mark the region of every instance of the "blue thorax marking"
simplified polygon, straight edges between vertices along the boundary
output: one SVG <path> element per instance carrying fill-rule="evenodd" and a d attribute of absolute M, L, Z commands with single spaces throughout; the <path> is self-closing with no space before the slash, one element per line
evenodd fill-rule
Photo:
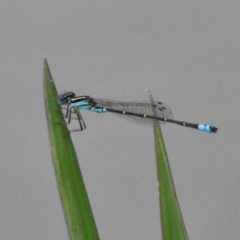
<path fill-rule="evenodd" d="M 89 100 L 85 95 L 84 97 L 72 98 L 71 101 L 71 105 L 79 109 L 84 109 L 92 111 L 99 113 L 102 113 L 107 112 L 107 111 L 105 107 L 97 107 L 93 105 L 95 104 L 91 104 L 90 105 Z"/>
<path fill-rule="evenodd" d="M 79 100 L 77 101 L 71 101 L 71 105 L 77 108 L 82 109 L 86 109 L 90 110 L 91 108 L 91 104 L 90 106 L 87 100 Z"/>
<path fill-rule="evenodd" d="M 88 109 L 88 110 L 92 107 L 89 104 L 88 100 L 86 96 L 81 97 L 73 98 L 70 101 L 72 106 L 73 106 L 80 109 Z"/>

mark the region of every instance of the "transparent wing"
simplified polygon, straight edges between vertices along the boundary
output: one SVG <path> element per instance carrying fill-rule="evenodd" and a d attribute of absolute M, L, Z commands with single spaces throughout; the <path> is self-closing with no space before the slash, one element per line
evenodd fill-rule
<path fill-rule="evenodd" d="M 147 114 L 145 115 L 155 116 L 163 118 L 173 119 L 173 115 L 171 109 L 165 104 L 161 102 L 154 102 L 153 106 L 156 113 L 155 115 L 154 113 L 150 102 L 121 102 L 109 100 L 101 99 L 94 98 L 93 101 L 95 105 L 95 106 L 102 107 L 110 108 L 110 109 L 123 111 L 141 114 Z M 152 119 L 134 116 L 115 113 L 113 114 L 117 115 L 117 116 L 130 121 L 145 125 L 148 124 L 152 124 L 153 120 Z M 163 123 L 165 122 L 160 122 Z"/>

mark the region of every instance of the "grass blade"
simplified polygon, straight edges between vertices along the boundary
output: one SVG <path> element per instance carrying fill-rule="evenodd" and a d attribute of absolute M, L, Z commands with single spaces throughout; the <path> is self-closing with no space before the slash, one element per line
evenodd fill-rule
<path fill-rule="evenodd" d="M 162 240 L 188 240 L 188 236 L 185 227 L 181 212 L 178 201 L 175 189 L 170 167 L 165 146 L 160 126 L 159 121 L 155 120 L 154 123 L 154 136 L 155 146 L 156 160 L 158 183 L 159 198 L 160 208 L 160 212 L 162 235 Z M 153 103 L 153 98 L 149 90 L 150 101 Z"/>
<path fill-rule="evenodd" d="M 69 133 L 64 121 L 60 106 L 57 103 L 57 93 L 51 74 L 46 58 L 44 61 L 44 86 L 45 104 L 48 128 L 51 150 L 52 159 L 54 167 L 57 184 L 66 223 L 69 237 L 70 240 L 98 240 L 99 238 L 94 219 L 82 176 L 73 144 Z"/>

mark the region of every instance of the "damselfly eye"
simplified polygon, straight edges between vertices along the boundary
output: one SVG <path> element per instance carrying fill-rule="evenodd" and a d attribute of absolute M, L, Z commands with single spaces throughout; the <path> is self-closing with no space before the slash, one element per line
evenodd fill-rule
<path fill-rule="evenodd" d="M 62 105 L 66 103 L 66 99 L 62 96 L 60 96 L 60 98 L 59 96 L 57 100 L 58 104 Z"/>

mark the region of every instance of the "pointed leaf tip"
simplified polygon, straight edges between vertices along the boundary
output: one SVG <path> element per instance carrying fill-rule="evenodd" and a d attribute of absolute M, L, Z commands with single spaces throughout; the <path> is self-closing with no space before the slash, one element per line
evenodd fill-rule
<path fill-rule="evenodd" d="M 150 89 L 147 89 L 148 95 L 151 96 L 152 96 Z"/>
<path fill-rule="evenodd" d="M 49 66 L 47 60 L 45 56 L 44 58 L 44 69 L 43 69 L 45 73 L 43 74 L 47 74 L 47 78 L 44 78 L 44 80 L 48 79 L 48 81 L 53 82 L 53 80 Z"/>
<path fill-rule="evenodd" d="M 44 58 L 44 68 L 48 68 L 48 64 L 46 56 Z"/>

